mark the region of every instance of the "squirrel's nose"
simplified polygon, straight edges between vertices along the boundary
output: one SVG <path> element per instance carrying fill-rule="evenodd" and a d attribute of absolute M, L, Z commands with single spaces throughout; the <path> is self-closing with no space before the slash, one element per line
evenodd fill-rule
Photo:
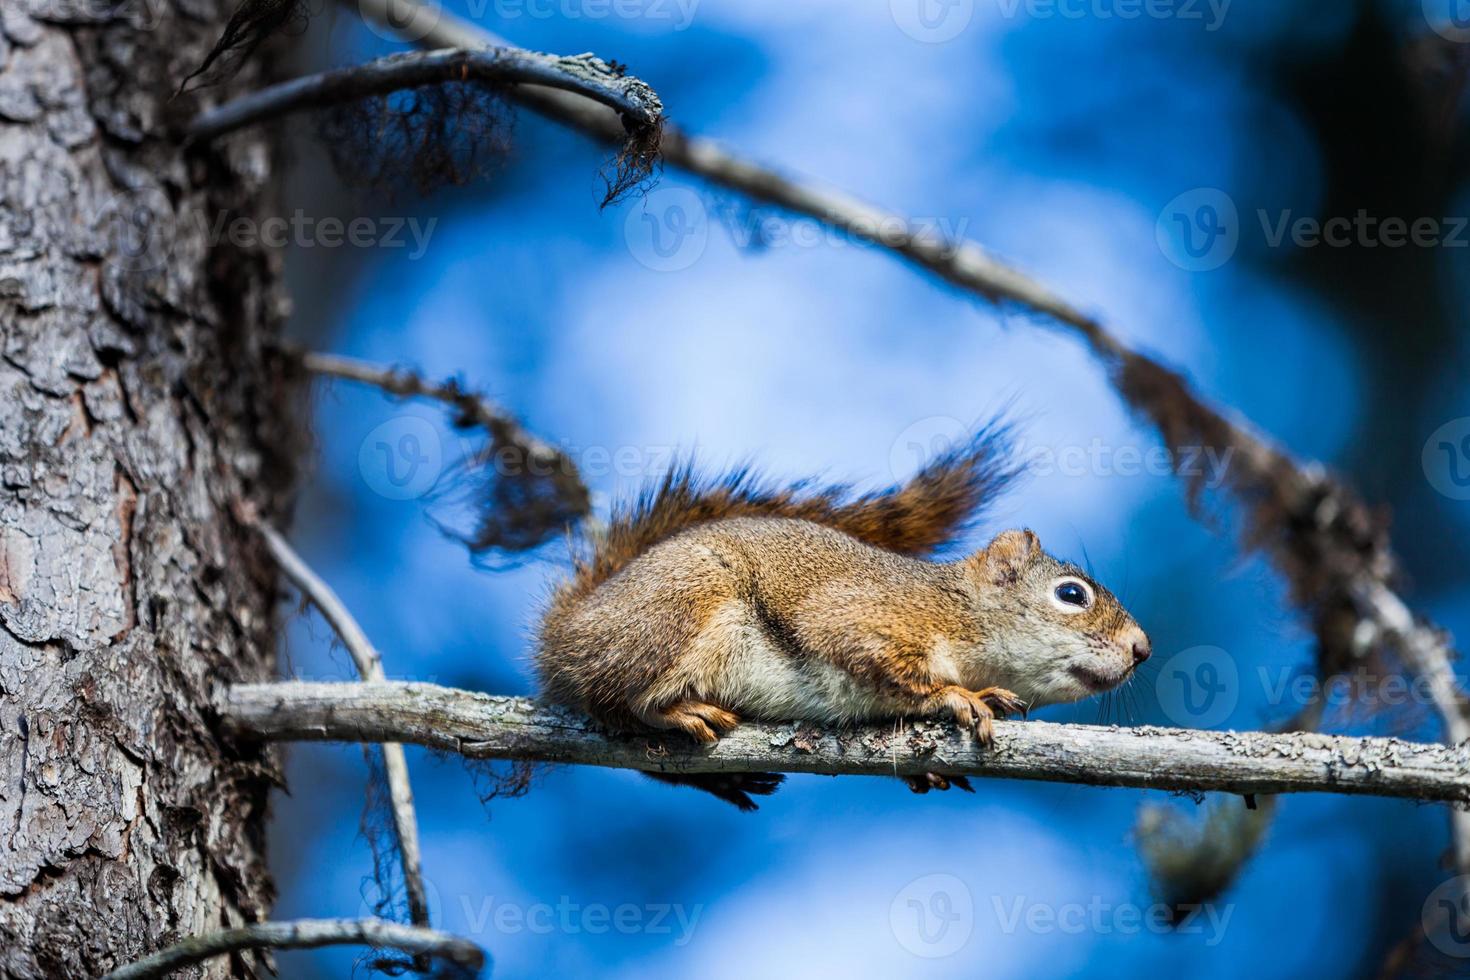
<path fill-rule="evenodd" d="M 1151 644 L 1146 634 L 1139 630 L 1134 630 L 1131 635 L 1124 638 L 1125 648 L 1131 648 L 1134 666 L 1141 664 L 1151 656 Z"/>

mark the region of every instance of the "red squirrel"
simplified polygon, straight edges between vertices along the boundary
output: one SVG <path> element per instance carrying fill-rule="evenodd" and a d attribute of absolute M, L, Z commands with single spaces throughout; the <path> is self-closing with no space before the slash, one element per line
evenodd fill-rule
<path fill-rule="evenodd" d="M 699 478 L 690 464 L 674 468 L 658 485 L 615 513 L 552 595 L 538 631 L 538 667 L 546 696 L 620 730 L 674 730 L 710 744 L 745 719 L 840 724 L 912 717 L 953 718 L 985 745 L 992 740 L 992 719 L 1040 705 L 1075 701 L 1115 688 L 1151 653 L 1148 637 L 1114 595 L 1075 566 L 1048 555 L 1030 530 L 1005 530 L 981 550 L 952 562 L 933 560 L 1015 476 L 1006 426 L 994 424 L 933 461 L 903 486 L 855 497 L 844 487 L 818 487 L 809 481 L 784 489 L 765 487 L 744 469 L 713 480 Z M 771 794 L 783 777 L 769 773 L 654 775 L 661 781 L 697 786 L 745 809 L 756 809 L 750 796 Z M 963 776 L 905 777 L 915 792 L 969 785 Z"/>

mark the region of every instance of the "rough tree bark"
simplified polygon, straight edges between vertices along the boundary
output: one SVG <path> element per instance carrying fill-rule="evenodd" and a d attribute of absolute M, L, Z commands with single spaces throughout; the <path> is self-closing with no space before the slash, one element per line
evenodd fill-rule
<path fill-rule="evenodd" d="M 172 133 L 201 99 L 172 91 L 218 36 L 231 7 L 211 0 L 0 0 L 0 843 L 0 977 L 93 977 L 180 937 L 264 918 L 273 896 L 262 853 L 267 792 L 276 772 L 270 755 L 239 755 L 221 736 L 207 705 L 220 685 L 273 674 L 275 573 L 257 538 L 230 516 L 240 501 L 267 515 L 282 513 L 293 457 L 283 380 L 267 349 L 283 311 L 272 258 L 210 238 L 218 219 L 255 218 L 269 189 L 270 155 L 260 133 L 239 134 L 219 147 L 185 153 Z M 206 94 L 211 102 L 251 85 L 253 67 Z M 202 976 L 238 975 L 246 963 L 225 957 L 203 966 Z"/>

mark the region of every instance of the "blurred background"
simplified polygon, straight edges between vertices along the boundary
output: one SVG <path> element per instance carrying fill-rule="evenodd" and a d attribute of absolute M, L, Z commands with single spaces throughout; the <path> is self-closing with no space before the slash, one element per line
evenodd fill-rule
<path fill-rule="evenodd" d="M 1465 132 L 1470 10 L 1428 2 L 1036 0 L 451 0 L 450 9 L 527 48 L 613 57 L 656 88 L 675 122 L 763 162 L 905 213 L 944 234 L 973 238 L 1190 376 L 1211 400 L 1237 409 L 1298 454 L 1327 461 L 1390 513 L 1416 607 L 1462 637 L 1470 634 L 1470 455 L 1438 450 L 1470 437 L 1470 205 Z M 307 126 L 292 131 L 285 213 L 409 224 L 397 241 L 331 248 L 304 235 L 284 255 L 302 344 L 467 380 L 572 452 L 605 508 L 691 450 L 712 466 L 752 458 L 778 479 L 817 473 L 875 488 L 903 478 L 972 422 L 1008 405 L 1025 420 L 1023 448 L 1035 471 L 982 531 L 1028 524 L 1053 553 L 1089 562 L 1153 635 L 1156 657 L 1124 698 L 1038 712 L 1046 720 L 1255 728 L 1287 719 L 1304 705 L 1292 678 L 1312 675 L 1313 641 L 1265 563 L 1241 557 L 1226 501 L 1205 497 L 1206 522 L 1193 519 L 1149 429 L 1135 425 L 1080 344 L 1032 316 L 979 304 L 881 252 L 666 171 L 651 194 L 599 211 L 605 149 L 526 113 L 516 117 L 510 155 L 482 180 L 428 195 L 353 191 L 335 174 Z M 484 944 L 499 976 L 1111 976 L 1368 976 L 1417 924 L 1449 838 L 1443 808 L 1332 796 L 1287 798 L 1242 877 L 1182 931 L 1160 928 L 1133 828 L 1143 802 L 1197 813 L 1195 801 L 1133 791 L 977 780 L 977 793 L 911 795 L 897 779 L 795 777 L 755 815 L 621 771 L 548 769 L 524 798 L 480 800 L 492 780 L 452 759 L 409 750 L 436 924 Z M 436 485 L 467 447 L 438 409 L 341 382 L 316 388 L 309 421 L 317 442 L 292 535 L 360 618 L 394 676 L 513 695 L 533 693 L 528 630 L 565 548 L 482 569 L 431 523 Z M 270 842 L 283 917 L 366 914 L 377 898 L 361 822 L 367 769 L 357 746 L 293 747 Z M 329 9 L 292 43 L 293 72 L 352 62 L 402 47 Z M 305 679 L 350 679 L 352 663 L 310 613 L 289 616 L 284 670 Z M 1438 738 L 1431 711 L 1412 699 L 1376 712 L 1328 710 L 1330 730 Z M 282 953 L 283 976 L 346 976 L 355 952 Z M 422 469 L 407 474 L 377 448 L 420 438 Z M 1338 236 L 1312 235 L 1312 222 L 1369 216 Z M 1210 666 L 1208 701 L 1180 686 Z M 1422 225 L 1418 242 L 1395 237 L 1389 218 Z"/>

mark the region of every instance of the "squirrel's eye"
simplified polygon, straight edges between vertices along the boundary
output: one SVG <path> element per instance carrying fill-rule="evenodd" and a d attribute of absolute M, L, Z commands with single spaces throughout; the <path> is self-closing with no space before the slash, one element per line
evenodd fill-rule
<path fill-rule="evenodd" d="M 1065 605 L 1085 609 L 1090 605 L 1091 597 L 1089 592 L 1084 585 L 1074 580 L 1068 580 L 1062 582 L 1055 587 L 1054 594 L 1057 600 Z"/>

